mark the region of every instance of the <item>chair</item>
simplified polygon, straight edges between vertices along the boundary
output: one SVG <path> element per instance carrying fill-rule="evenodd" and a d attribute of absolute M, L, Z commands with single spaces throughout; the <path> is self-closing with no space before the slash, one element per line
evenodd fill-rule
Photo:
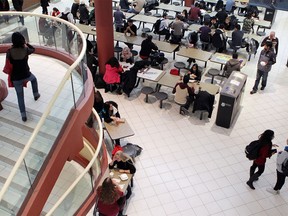
<path fill-rule="evenodd" d="M 118 53 L 117 54 L 117 58 L 119 61 L 120 57 L 120 53 L 121 53 L 123 49 L 121 47 L 117 46 L 114 47 L 114 52 Z"/>
<path fill-rule="evenodd" d="M 210 68 L 208 71 L 208 74 L 212 76 L 211 83 L 212 85 L 214 82 L 214 78 L 215 76 L 219 76 L 220 72 L 219 70 L 214 68 Z"/>
<path fill-rule="evenodd" d="M 180 3 L 178 2 L 173 2 L 173 5 L 178 6 L 180 6 Z"/>
<path fill-rule="evenodd" d="M 134 61 L 135 56 L 139 55 L 138 54 L 138 51 L 134 50 L 131 50 L 131 52 L 133 56 L 133 63 Z"/>
<path fill-rule="evenodd" d="M 180 70 L 185 68 L 186 66 L 187 65 L 183 62 L 175 62 L 174 67 L 176 67 L 178 70 L 180 75 Z"/>
<path fill-rule="evenodd" d="M 155 92 L 153 95 L 158 99 L 156 100 L 160 100 L 160 107 L 162 110 L 163 100 L 166 100 L 168 98 L 168 94 L 163 92 Z"/>
<path fill-rule="evenodd" d="M 207 42 L 201 41 L 202 45 L 202 50 L 210 50 L 210 42 Z"/>
<path fill-rule="evenodd" d="M 146 103 L 148 103 L 148 95 L 153 93 L 154 92 L 153 88 L 145 86 L 145 88 L 144 86 L 141 90 L 141 94 L 142 93 L 146 95 L 145 100 Z"/>
<path fill-rule="evenodd" d="M 158 18 L 162 17 L 162 15 L 158 13 L 154 14 L 153 15 L 153 16 Z"/>

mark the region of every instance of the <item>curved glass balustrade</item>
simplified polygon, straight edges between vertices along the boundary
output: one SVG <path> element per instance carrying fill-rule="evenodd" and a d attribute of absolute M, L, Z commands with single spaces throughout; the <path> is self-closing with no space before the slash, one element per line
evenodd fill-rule
<path fill-rule="evenodd" d="M 29 43 L 37 48 L 41 47 L 45 47 L 41 54 L 50 53 L 62 54 L 73 64 L 67 70 L 66 74 L 56 90 L 47 107 L 42 115 L 29 140 L 1 190 L 0 195 L 0 215 L 13 215 L 17 213 L 28 192 L 53 145 L 66 120 L 71 109 L 75 108 L 80 99 L 84 97 L 84 84 L 87 78 L 87 73 L 84 66 L 85 60 L 86 41 L 82 32 L 72 24 L 61 19 L 48 16 L 21 12 L 0 12 L 0 47 L 11 42 L 11 36 L 13 32 L 17 31 L 21 32 Z M 4 16 L 9 16 L 9 23 L 4 22 Z M 43 137 L 42 133 L 52 134 L 48 137 Z M 16 186 L 21 186 L 21 190 L 17 190 Z M 24 26 L 20 21 L 24 20 Z"/>

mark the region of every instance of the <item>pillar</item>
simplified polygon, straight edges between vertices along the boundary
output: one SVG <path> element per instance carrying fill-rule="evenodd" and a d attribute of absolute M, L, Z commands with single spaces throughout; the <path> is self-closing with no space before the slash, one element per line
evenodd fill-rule
<path fill-rule="evenodd" d="M 114 56 L 114 39 L 113 33 L 114 31 L 113 26 L 112 5 L 112 1 L 110 0 L 94 0 L 96 26 L 97 45 L 98 51 L 99 70 L 100 74 L 104 74 L 105 72 L 105 64 L 108 60 L 109 59 Z"/>

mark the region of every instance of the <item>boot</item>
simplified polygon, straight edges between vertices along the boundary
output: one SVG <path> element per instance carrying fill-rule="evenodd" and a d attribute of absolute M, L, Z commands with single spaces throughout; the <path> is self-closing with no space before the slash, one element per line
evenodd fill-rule
<path fill-rule="evenodd" d="M 257 180 L 256 179 L 258 180 L 259 174 L 255 173 L 255 175 L 254 173 L 246 183 L 252 190 L 255 190 L 255 187 L 253 186 L 253 182 Z"/>
<path fill-rule="evenodd" d="M 255 170 L 251 170 L 250 168 L 250 179 L 254 174 Z M 259 175 L 257 178 L 256 177 L 254 181 L 258 181 L 259 179 Z"/>

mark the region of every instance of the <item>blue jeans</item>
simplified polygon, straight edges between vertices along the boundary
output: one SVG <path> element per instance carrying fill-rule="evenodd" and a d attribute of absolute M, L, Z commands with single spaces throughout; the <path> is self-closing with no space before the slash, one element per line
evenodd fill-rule
<path fill-rule="evenodd" d="M 255 82 L 253 89 L 255 91 L 259 90 L 258 89 L 258 86 L 261 78 L 262 76 L 262 82 L 261 84 L 264 89 L 266 87 L 268 74 L 270 72 L 265 72 L 258 70 L 257 69 L 257 74 Z"/>
<path fill-rule="evenodd" d="M 20 111 L 22 117 L 26 117 L 26 112 L 24 98 L 23 83 L 27 81 L 31 81 L 34 98 L 38 96 L 39 96 L 38 89 L 38 85 L 36 77 L 31 73 L 31 74 L 28 78 L 21 80 L 13 81 L 13 84 L 16 91 L 18 102 L 18 104 Z"/>

